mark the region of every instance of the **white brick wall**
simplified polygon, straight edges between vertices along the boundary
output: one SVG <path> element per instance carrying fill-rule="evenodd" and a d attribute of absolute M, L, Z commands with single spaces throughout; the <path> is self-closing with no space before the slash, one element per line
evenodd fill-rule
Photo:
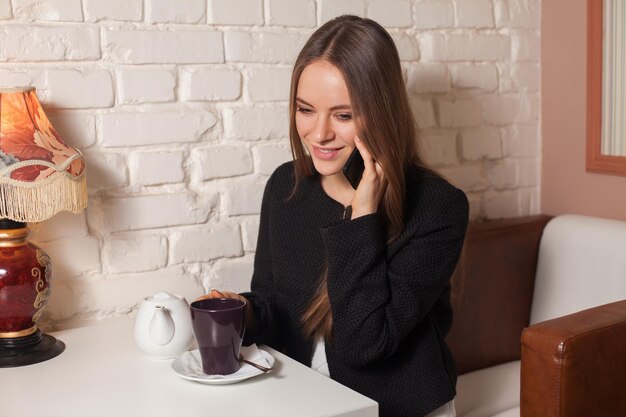
<path fill-rule="evenodd" d="M 335 16 L 347 13 L 373 18 L 389 29 L 400 54 L 425 160 L 469 194 L 471 219 L 498 218 L 539 212 L 541 66 L 540 61 L 540 0 L 179 0 L 125 0 L 0 0 L 0 85 L 34 85 L 50 119 L 63 139 L 85 152 L 90 198 L 88 209 L 77 215 L 63 213 L 32 227 L 32 239 L 52 254 L 56 280 L 44 323 L 52 327 L 115 315 L 132 314 L 141 299 L 164 289 L 193 299 L 212 287 L 241 291 L 249 287 L 257 241 L 261 200 L 266 180 L 277 166 L 290 159 L 287 105 L 291 68 L 300 49 L 315 28 Z"/>
<path fill-rule="evenodd" d="M 500 28 L 504 28 L 508 27 L 511 23 L 510 21 L 509 8 L 508 4 L 511 0 L 494 0 L 494 15 L 496 27 Z"/>
<path fill-rule="evenodd" d="M 423 2 L 417 2 L 415 6 L 416 12 L 415 26 L 419 29 L 449 28 L 454 26 L 454 6 L 452 1 L 425 1 Z"/>
<path fill-rule="evenodd" d="M 167 262 L 167 243 L 164 237 L 157 235 L 149 236 L 138 236 L 126 238 L 111 238 L 104 243 L 102 251 L 103 257 L 103 265 L 106 273 L 112 274 L 128 272 L 135 272 L 150 271 L 164 267 Z"/>
<path fill-rule="evenodd" d="M 12 17 L 12 12 L 11 1 L 9 0 L 0 0 L 0 19 L 6 19 Z"/>
<path fill-rule="evenodd" d="M 439 115 L 439 125 L 444 128 L 457 127 L 467 127 L 480 126 L 482 123 L 482 114 L 480 101 L 469 99 L 452 100 L 446 99 L 442 99 L 438 101 Z"/>
<path fill-rule="evenodd" d="M 241 73 L 233 69 L 213 69 L 191 68 L 184 68 L 180 74 L 180 82 L 181 98 L 186 101 L 227 101 L 234 100 L 240 97 L 241 91 Z"/>
<path fill-rule="evenodd" d="M 286 105 L 279 106 L 265 106 L 233 107 L 225 109 L 223 113 L 223 119 L 225 135 L 228 139 L 251 140 L 288 137 L 288 110 Z"/>
<path fill-rule="evenodd" d="M 33 83 L 33 74 L 25 72 L 23 69 L 13 68 L 9 69 L 0 69 L 0 78 L 4 85 L 15 85 L 13 86 L 22 85 L 29 85 Z"/>
<path fill-rule="evenodd" d="M 316 23 L 316 6 L 314 0 L 269 0 L 269 18 L 268 20 L 270 25 L 305 27 L 313 27 Z"/>
<path fill-rule="evenodd" d="M 498 61 L 510 59 L 511 43 L 511 39 L 508 35 L 492 34 L 472 33 L 463 35 L 453 34 L 449 35 L 435 34 L 426 34 L 419 37 L 423 44 L 422 51 L 422 57 L 428 61 Z"/>
<path fill-rule="evenodd" d="M 485 193 L 484 198 L 485 203 L 484 208 L 486 216 L 493 218 L 516 216 L 525 214 L 524 206 L 523 202 L 524 194 L 512 191 L 489 191 Z"/>
<path fill-rule="evenodd" d="M 90 189 L 112 189 L 128 185 L 128 173 L 126 159 L 123 154 L 89 149 L 84 152 L 88 167 L 87 177 Z"/>
<path fill-rule="evenodd" d="M 255 169 L 261 174 L 270 175 L 276 167 L 292 159 L 290 147 L 284 144 L 275 145 L 271 144 L 259 145 L 252 148 L 254 159 Z"/>
<path fill-rule="evenodd" d="M 140 152 L 133 154 L 130 158 L 129 165 L 131 169 L 131 183 L 144 186 L 183 182 L 185 176 L 183 168 L 184 155 L 182 151 L 170 151 L 166 152 Z"/>
<path fill-rule="evenodd" d="M 85 113 L 85 111 L 80 112 L 60 110 L 55 111 L 51 110 L 46 112 L 52 124 L 58 132 L 62 132 L 62 137 L 66 142 L 83 150 L 87 149 L 96 143 L 96 118 L 93 114 Z M 26 85 L 17 83 L 13 85 Z"/>
<path fill-rule="evenodd" d="M 259 220 L 255 216 L 252 220 L 242 220 L 243 244 L 244 249 L 246 252 L 255 251 L 258 237 L 259 225 Z"/>
<path fill-rule="evenodd" d="M 367 17 L 376 21 L 382 25 L 390 28 L 397 27 L 410 27 L 413 21 L 411 9 L 412 2 L 408 0 L 370 0 L 367 9 Z"/>
<path fill-rule="evenodd" d="M 199 149 L 195 150 L 194 154 L 201 173 L 201 180 L 209 180 L 219 178 L 243 175 L 252 173 L 252 161 L 249 149 L 245 147 L 225 146 L 211 147 L 213 148 Z"/>
<path fill-rule="evenodd" d="M 479 160 L 483 158 L 490 159 L 497 159 L 502 157 L 502 149 L 499 130 L 493 126 L 488 128 L 484 128 L 466 129 L 461 132 L 461 152 L 464 159 L 471 161 Z"/>
<path fill-rule="evenodd" d="M 451 82 L 448 67 L 443 64 L 418 64 L 411 67 L 407 84 L 408 90 L 412 93 L 446 93 L 451 91 Z"/>
<path fill-rule="evenodd" d="M 85 14 L 85 20 L 95 22 L 103 20 L 118 21 L 137 21 L 141 20 L 143 13 L 143 7 L 142 0 L 109 0 L 105 1 L 99 0 L 83 0 L 83 7 Z"/>
<path fill-rule="evenodd" d="M 345 14 L 351 14 L 361 16 L 365 16 L 366 4 L 366 0 L 322 0 L 317 4 L 321 6 L 321 19 L 320 23 L 324 23 L 334 17 Z"/>
<path fill-rule="evenodd" d="M 44 242 L 67 238 L 76 238 L 88 236 L 89 232 L 87 227 L 86 216 L 85 212 L 75 214 L 68 212 L 61 212 L 50 219 L 44 222 L 30 225 L 30 229 L 31 233 L 29 237 L 33 242 Z"/>
<path fill-rule="evenodd" d="M 75 61 L 99 59 L 101 55 L 100 46 L 100 36 L 98 28 L 78 25 L 60 26 L 39 26 L 23 24 L 24 25 L 5 25 L 0 28 L 0 62 L 22 62 L 45 61 Z"/>
<path fill-rule="evenodd" d="M 136 104 L 152 102 L 170 102 L 175 100 L 175 95 L 176 75 L 174 69 L 165 67 L 148 68 L 142 67 L 121 68 L 117 70 L 116 75 L 118 82 L 118 103 L 123 104 Z"/>
<path fill-rule="evenodd" d="M 287 101 L 289 98 L 289 92 L 291 76 L 291 67 L 281 67 L 271 66 L 273 67 L 254 68 L 248 74 L 247 87 L 246 89 L 252 101 Z"/>
<path fill-rule="evenodd" d="M 510 27 L 518 28 L 537 29 L 540 27 L 541 0 L 509 0 L 506 2 L 508 5 L 509 23 Z"/>
<path fill-rule="evenodd" d="M 206 0 L 177 0 L 175 5 L 169 0 L 146 0 L 146 21 L 154 23 L 204 23 L 206 20 Z"/>
<path fill-rule="evenodd" d="M 409 97 L 410 103 L 414 116 L 418 128 L 423 129 L 432 128 L 437 126 L 433 102 L 434 98 L 427 96 L 422 97 L 415 95 Z"/>
<path fill-rule="evenodd" d="M 540 66 L 535 63 L 519 63 L 511 66 L 510 83 L 513 91 L 522 92 L 539 92 L 541 85 L 541 79 Z"/>
<path fill-rule="evenodd" d="M 413 36 L 401 33 L 391 33 L 393 39 L 395 43 L 398 50 L 399 56 L 402 61 L 417 61 L 419 58 L 419 51 L 415 37 Z"/>
<path fill-rule="evenodd" d="M 130 197 L 109 198 L 104 203 L 93 208 L 98 211 L 102 218 L 100 227 L 105 231 L 112 232 L 147 229 L 162 228 L 176 226 L 203 223 L 207 220 L 212 207 L 205 202 L 199 201 L 190 193 L 171 193 L 167 194 L 134 196 Z"/>
<path fill-rule="evenodd" d="M 262 199 L 262 195 L 264 188 L 264 184 L 242 184 L 241 182 L 229 182 L 225 189 L 224 197 L 222 207 L 223 211 L 230 216 L 257 214 L 260 212 L 260 207 Z"/>
<path fill-rule="evenodd" d="M 231 0 L 227 1 L 219 0 L 208 0 L 208 23 L 219 25 L 258 25 L 263 24 L 264 20 L 263 15 L 263 0 Z"/>
<path fill-rule="evenodd" d="M 453 86 L 460 89 L 468 88 L 469 89 L 475 88 L 489 92 L 493 92 L 497 90 L 498 86 L 498 71 L 496 66 L 488 64 L 474 65 L 461 64 L 451 66 Z"/>
<path fill-rule="evenodd" d="M 539 35 L 536 31 L 526 30 L 517 30 L 511 33 L 511 52 L 513 61 L 534 62 L 538 62 L 540 59 L 540 50 L 541 52 Z"/>
<path fill-rule="evenodd" d="M 184 29 L 164 30 L 153 29 L 149 30 L 131 30 L 112 27 L 104 30 L 104 49 L 103 54 L 106 59 L 118 63 L 138 64 L 155 63 L 171 63 L 175 64 L 190 63 L 217 63 L 223 61 L 223 53 L 222 34 L 217 31 L 188 30 Z"/>
<path fill-rule="evenodd" d="M 457 26 L 461 27 L 478 28 L 489 28 L 493 27 L 495 23 L 494 19 L 492 2 L 489 0 L 465 0 L 457 3 L 456 8 Z"/>
<path fill-rule="evenodd" d="M 114 102 L 113 83 L 111 75 L 108 71 L 98 69 L 90 70 L 50 70 L 46 72 L 46 94 L 41 96 L 51 102 L 53 106 L 67 109 L 70 108 L 104 108 L 113 106 Z"/>
<path fill-rule="evenodd" d="M 243 254 L 241 235 L 239 227 L 229 224 L 218 224 L 207 227 L 196 227 L 173 233 L 170 239 L 170 262 L 174 264 L 178 263 L 193 262 L 203 262 L 226 257 L 237 257 Z"/>
<path fill-rule="evenodd" d="M 435 130 L 437 131 L 424 132 L 420 138 L 423 148 L 423 153 L 426 161 L 432 165 L 441 166 L 458 165 L 457 136 L 455 131 Z"/>
<path fill-rule="evenodd" d="M 216 124 L 216 118 L 211 112 L 201 111 L 183 110 L 166 112 L 154 109 L 141 113 L 132 112 L 118 113 L 107 113 L 100 116 L 101 145 L 105 147 L 130 146 L 191 142 L 196 142 L 202 140 L 204 134 Z"/>
<path fill-rule="evenodd" d="M 215 266 L 211 282 L 211 286 L 215 288 L 232 288 L 234 291 L 241 292 L 250 290 L 250 278 L 253 272 L 253 255 L 232 260 L 228 259 L 218 263 Z"/>
<path fill-rule="evenodd" d="M 306 41 L 309 32 L 302 33 L 282 32 L 242 32 L 225 32 L 225 37 L 224 41 L 225 47 L 226 60 L 230 62 L 261 63 L 293 63 L 300 49 Z"/>
<path fill-rule="evenodd" d="M 92 236 L 89 236 L 76 239 L 69 238 L 43 243 L 40 245 L 49 255 L 53 261 L 53 276 L 63 279 L 83 277 L 95 273 L 101 272 L 100 249 L 98 239 Z"/>
<path fill-rule="evenodd" d="M 502 132 L 503 146 L 504 156 L 515 158 L 532 158 L 537 159 L 539 155 L 539 143 L 536 139 L 540 134 L 538 125 L 531 125 L 529 126 L 521 125 L 506 127 Z"/>
<path fill-rule="evenodd" d="M 463 190 L 473 192 L 484 191 L 488 189 L 490 185 L 479 164 L 471 165 L 467 164 L 461 166 L 450 168 L 444 167 L 440 169 L 440 172 L 450 181 L 458 187 L 462 188 Z"/>
<path fill-rule="evenodd" d="M 59 21 L 76 22 L 83 21 L 83 16 L 81 2 L 80 0 L 13 0 L 14 13 L 17 18 L 24 21 Z"/>

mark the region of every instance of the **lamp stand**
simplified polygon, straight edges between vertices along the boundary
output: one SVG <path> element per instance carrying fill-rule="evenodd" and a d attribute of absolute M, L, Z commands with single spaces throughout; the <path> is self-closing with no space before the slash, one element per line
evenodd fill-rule
<path fill-rule="evenodd" d="M 25 223 L 0 218 L 0 367 L 15 367 L 33 364 L 45 361 L 59 355 L 65 348 L 65 344 L 52 336 L 43 333 L 34 325 L 43 311 L 50 293 L 50 283 L 52 272 L 49 256 L 40 248 L 27 241 L 28 229 Z"/>

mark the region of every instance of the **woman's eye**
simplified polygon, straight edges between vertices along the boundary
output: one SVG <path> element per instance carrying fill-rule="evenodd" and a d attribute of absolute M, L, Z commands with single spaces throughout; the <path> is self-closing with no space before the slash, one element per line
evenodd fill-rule
<path fill-rule="evenodd" d="M 347 121 L 352 120 L 352 114 L 348 113 L 341 113 L 336 115 L 337 118 L 342 121 Z"/>
<path fill-rule="evenodd" d="M 312 113 L 312 110 L 308 108 L 301 107 L 297 107 L 297 111 L 304 114 L 308 114 Z"/>

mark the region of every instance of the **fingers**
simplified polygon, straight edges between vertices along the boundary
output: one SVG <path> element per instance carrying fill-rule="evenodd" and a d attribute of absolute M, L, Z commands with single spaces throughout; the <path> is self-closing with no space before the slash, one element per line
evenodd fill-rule
<path fill-rule="evenodd" d="M 207 299 L 213 298 L 210 294 L 207 294 L 203 295 L 195 299 L 194 301 L 199 301 Z"/>
<path fill-rule="evenodd" d="M 225 298 L 225 294 L 216 289 L 212 288 L 210 291 L 210 296 L 211 294 L 212 298 Z"/>
<path fill-rule="evenodd" d="M 354 141 L 355 145 L 362 157 L 364 161 L 367 170 L 368 167 L 374 171 L 379 175 L 382 175 L 383 171 L 382 167 L 379 162 L 376 162 L 358 135 L 355 135 Z"/>
<path fill-rule="evenodd" d="M 355 134 L 355 145 L 361 155 L 363 159 L 366 170 L 375 170 L 374 161 L 371 155 L 359 137 Z"/>
<path fill-rule="evenodd" d="M 222 298 L 243 298 L 237 294 L 229 292 L 223 292 L 218 290 L 214 288 L 212 288 L 209 292 L 209 293 L 202 296 L 196 299 L 196 301 L 203 300 L 203 299 Z"/>
<path fill-rule="evenodd" d="M 383 167 L 379 162 L 375 161 L 364 144 L 359 137 L 355 135 L 354 145 L 360 153 L 363 159 L 365 168 L 362 178 L 351 201 L 352 209 L 352 219 L 376 212 L 387 187 L 387 180 L 385 177 Z"/>
<path fill-rule="evenodd" d="M 358 135 L 355 135 L 354 140 L 355 145 L 359 151 L 364 160 L 367 158 L 371 159 L 371 155 L 369 153 L 367 149 L 361 140 Z"/>
<path fill-rule="evenodd" d="M 375 169 L 378 176 L 383 177 L 384 175 L 384 171 L 381 164 L 379 162 L 375 162 Z"/>
<path fill-rule="evenodd" d="M 388 180 L 385 176 L 384 171 L 381 165 L 377 161 L 376 165 L 376 169 L 377 175 L 380 181 L 378 190 L 377 199 L 380 202 L 384 194 L 388 184 Z"/>

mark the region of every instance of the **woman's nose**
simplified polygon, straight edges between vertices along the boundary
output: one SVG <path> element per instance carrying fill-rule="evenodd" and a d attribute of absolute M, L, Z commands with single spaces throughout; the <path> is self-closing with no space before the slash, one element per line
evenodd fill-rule
<path fill-rule="evenodd" d="M 326 117 L 321 116 L 317 118 L 311 137 L 317 142 L 322 142 L 333 138 L 334 136 L 332 129 L 329 122 Z"/>

